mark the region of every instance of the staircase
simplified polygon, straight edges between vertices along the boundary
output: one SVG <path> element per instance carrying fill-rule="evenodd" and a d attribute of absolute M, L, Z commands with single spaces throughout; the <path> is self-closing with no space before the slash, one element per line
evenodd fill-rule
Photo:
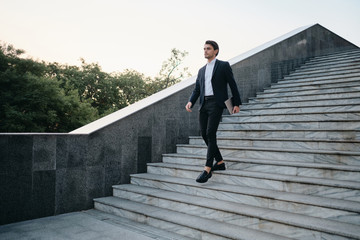
<path fill-rule="evenodd" d="M 131 175 L 131 184 L 113 186 L 113 196 L 94 200 L 96 210 L 127 218 L 168 232 L 168 239 L 244 239 L 252 240 L 311 239 L 360 239 L 360 50 L 353 50 L 314 58 L 283 79 L 243 105 L 239 114 L 233 115 L 224 115 L 218 131 L 218 144 L 227 165 L 227 170 L 215 172 L 210 180 L 204 184 L 195 183 L 195 179 L 201 172 L 205 163 L 206 147 L 200 136 L 190 137 L 188 146 L 180 143 L 177 147 L 177 153 L 163 155 L 163 163 L 148 163 L 148 173 Z"/>

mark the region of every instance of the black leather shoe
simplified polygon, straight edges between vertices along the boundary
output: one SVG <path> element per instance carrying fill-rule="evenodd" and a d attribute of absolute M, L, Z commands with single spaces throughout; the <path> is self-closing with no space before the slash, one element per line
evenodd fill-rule
<path fill-rule="evenodd" d="M 210 179 L 212 175 L 211 170 L 208 174 L 207 171 L 204 170 L 198 177 L 196 180 L 196 181 L 200 183 L 204 183 L 208 181 L 208 179 Z"/>
<path fill-rule="evenodd" d="M 218 165 L 216 161 L 215 164 L 213 166 L 211 171 L 226 170 L 225 163 L 219 164 Z"/>

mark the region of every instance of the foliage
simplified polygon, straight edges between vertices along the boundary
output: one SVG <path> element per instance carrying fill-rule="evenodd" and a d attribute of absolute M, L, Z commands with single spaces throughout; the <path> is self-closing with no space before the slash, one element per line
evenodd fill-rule
<path fill-rule="evenodd" d="M 179 67 L 187 53 L 172 49 L 170 58 L 164 62 L 158 76 L 154 80 L 136 71 L 127 69 L 123 72 L 114 73 L 110 74 L 102 71 L 101 67 L 94 63 L 87 64 L 82 58 L 80 67 L 76 66 L 62 65 L 58 63 L 46 63 L 20 57 L 25 51 L 17 49 L 10 45 L 2 44 L 0 48 L 0 132 L 67 132 L 82 126 L 103 116 L 118 110 L 176 83 L 188 73 L 186 67 L 181 71 Z"/>

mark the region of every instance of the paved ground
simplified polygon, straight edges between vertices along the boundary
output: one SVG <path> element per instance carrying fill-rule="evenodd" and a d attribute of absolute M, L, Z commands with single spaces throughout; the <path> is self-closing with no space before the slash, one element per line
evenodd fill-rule
<path fill-rule="evenodd" d="M 31 239 L 62 240 L 66 239 L 87 240 L 110 240 L 114 239 L 139 240 L 162 239 L 184 239 L 171 233 L 163 231 L 141 224 L 133 222 L 129 220 L 102 213 L 95 210 L 90 210 L 88 211 L 71 213 L 27 221 L 0 226 L 0 239 L 3 240 L 27 240 Z"/>

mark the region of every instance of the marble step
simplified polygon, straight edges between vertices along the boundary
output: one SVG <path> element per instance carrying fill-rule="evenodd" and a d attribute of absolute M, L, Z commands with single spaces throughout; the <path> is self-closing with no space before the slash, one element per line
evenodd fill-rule
<path fill-rule="evenodd" d="M 272 190 L 319 196 L 324 196 L 331 198 L 353 201 L 360 202 L 360 186 L 359 182 L 352 181 L 336 180 L 288 175 L 259 172 L 254 172 L 238 170 L 227 170 L 225 171 L 219 171 L 214 173 L 210 181 L 227 184 Z M 149 163 L 146 171 L 151 174 L 165 175 L 177 177 L 180 176 L 185 178 L 196 179 L 203 170 L 203 166 L 194 166 L 166 163 Z"/>
<path fill-rule="evenodd" d="M 336 60 L 343 57 L 350 57 L 355 55 L 359 56 L 360 54 L 360 53 L 359 49 L 352 49 L 354 50 L 350 50 L 342 51 L 338 52 L 324 55 L 318 56 L 311 58 L 312 60 L 319 61 L 323 59 L 331 59 Z"/>
<path fill-rule="evenodd" d="M 295 138 L 318 139 L 341 140 L 360 140 L 360 130 L 354 130 L 332 129 L 315 129 L 311 130 L 306 128 L 296 129 L 291 130 L 287 129 L 271 129 L 267 130 L 259 129 L 250 129 L 228 130 L 218 130 L 217 135 L 219 137 L 244 137 L 248 138 L 252 137 L 259 138 L 263 137 L 264 138 Z"/>
<path fill-rule="evenodd" d="M 286 192 L 243 186 L 232 185 L 216 182 L 211 179 L 206 184 L 199 184 L 193 179 L 164 175 L 148 174 L 140 174 L 132 175 L 131 180 L 132 184 L 146 187 L 159 188 L 157 189 L 167 190 L 184 194 L 206 197 L 206 198 L 245 204 L 253 206 L 262 207 L 307 215 L 307 216 L 318 217 L 351 223 L 358 222 L 360 211 L 360 203 L 358 202 L 324 197 L 322 196 L 315 196 Z"/>
<path fill-rule="evenodd" d="M 254 122 L 250 120 L 246 121 L 244 120 L 241 122 L 221 122 L 218 128 L 220 130 L 246 130 L 244 129 L 251 130 L 285 130 L 283 129 L 290 130 L 302 129 L 315 130 L 353 130 L 360 129 L 360 121 L 352 120 L 323 120 L 325 121 L 319 120 L 314 121 L 312 120 L 306 120 L 290 121 L 286 120 L 280 121 L 273 121 L 269 120 L 261 122 L 260 121 Z"/>
<path fill-rule="evenodd" d="M 334 88 L 327 88 L 308 90 L 294 91 L 278 92 L 272 93 L 262 92 L 258 92 L 257 94 L 257 98 L 272 98 L 277 97 L 279 98 L 292 96 L 291 97 L 299 96 L 299 97 L 303 96 L 312 95 L 322 95 L 328 97 L 330 97 L 325 95 L 337 93 L 343 93 L 341 97 L 348 97 L 347 93 L 352 93 L 356 92 L 357 94 L 354 96 L 359 97 L 360 95 L 360 84 L 356 86 L 349 86 Z"/>
<path fill-rule="evenodd" d="M 293 108 L 265 109 L 243 110 L 236 114 L 230 115 L 222 115 L 222 123 L 232 123 L 253 122 L 251 123 L 260 122 L 286 122 L 293 121 L 291 122 L 308 121 L 339 121 L 343 120 L 348 121 L 360 121 L 360 105 L 354 105 L 350 106 L 347 106 L 348 109 L 342 106 L 334 107 L 324 107 L 302 108 Z"/>
<path fill-rule="evenodd" d="M 316 73 L 309 74 L 311 73 L 305 74 L 306 73 L 300 74 L 295 74 L 293 73 L 283 78 L 286 81 L 294 80 L 292 81 L 300 80 L 305 81 L 303 80 L 316 81 L 324 80 L 337 79 L 343 79 L 353 77 L 358 77 L 360 72 L 359 67 L 360 63 L 359 65 L 356 65 L 353 69 L 333 71 Z"/>
<path fill-rule="evenodd" d="M 348 74 L 344 74 L 342 78 L 342 76 L 334 75 L 324 75 L 327 77 L 323 79 L 319 79 L 316 81 L 330 81 L 334 80 L 341 81 L 341 80 L 345 81 L 348 79 L 354 78 L 354 80 L 357 76 L 357 74 L 352 73 Z M 283 79 L 278 80 L 278 82 L 272 84 L 291 84 L 315 82 L 313 78 L 314 77 L 307 77 L 305 78 L 299 78 L 287 80 Z M 289 75 L 285 76 L 288 77 L 292 76 L 292 74 L 291 74 Z M 359 65 L 356 66 L 359 66 L 360 64 Z M 317 69 L 316 67 L 315 69 Z"/>
<path fill-rule="evenodd" d="M 339 235 L 345 237 L 350 237 L 349 230 L 360 237 L 360 233 L 356 231 L 360 225 L 351 224 L 325 219 L 306 216 L 299 214 L 289 213 L 284 211 L 274 210 L 237 203 L 184 194 L 153 188 L 131 185 L 126 185 L 114 186 L 114 196 L 136 202 L 144 203 L 149 205 L 163 208 L 191 215 L 199 216 L 210 219 L 215 219 L 218 221 L 253 229 L 289 237 L 293 239 L 315 239 L 323 237 L 323 233 L 334 235 Z M 342 230 L 344 232 L 336 232 L 332 229 Z M 313 226 L 316 222 L 316 227 Z"/>
<path fill-rule="evenodd" d="M 354 81 L 343 83 L 331 83 L 317 84 L 307 85 L 295 87 L 290 87 L 274 88 L 264 89 L 264 92 L 261 94 L 278 93 L 297 92 L 313 90 L 322 90 L 338 88 L 343 88 L 360 87 L 360 74 L 358 78 L 356 81 Z"/>
<path fill-rule="evenodd" d="M 249 104 L 257 103 L 261 103 L 284 102 L 295 102 L 293 101 L 299 102 L 303 101 L 322 100 L 327 100 L 331 101 L 333 99 L 356 98 L 360 98 L 360 92 L 359 90 L 349 89 L 343 89 L 332 93 L 328 91 L 324 93 L 320 91 L 311 93 L 312 94 L 304 94 L 300 95 L 296 94 L 290 95 L 292 94 L 287 94 L 286 96 L 279 94 L 276 96 L 271 96 L 261 95 L 261 94 L 254 98 L 249 98 Z"/>
<path fill-rule="evenodd" d="M 328 85 L 332 86 L 335 84 L 337 85 L 342 84 L 347 85 L 353 83 L 359 83 L 360 81 L 360 73 L 359 76 L 346 78 L 344 77 L 333 79 L 328 80 L 328 79 L 313 81 L 308 81 L 308 79 L 304 79 L 301 81 L 297 81 L 282 83 L 284 82 L 273 83 L 269 88 L 264 90 L 277 89 L 292 89 L 296 87 L 304 87 L 317 86 L 322 87 Z"/>
<path fill-rule="evenodd" d="M 310 163 L 281 160 L 259 159 L 224 157 L 227 169 L 248 171 L 263 172 L 277 174 L 281 174 L 298 176 L 330 179 L 335 180 L 340 180 L 360 182 L 360 166 L 343 165 L 335 164 L 326 164 Z M 163 154 L 163 162 L 165 163 L 189 165 L 204 166 L 206 161 L 206 157 L 200 155 L 178 154 Z"/>
<path fill-rule="evenodd" d="M 345 151 L 360 151 L 360 140 L 339 140 L 317 139 L 308 139 L 286 138 L 255 138 L 233 137 L 218 136 L 217 141 L 218 145 L 227 146 L 234 146 L 257 147 L 277 148 L 290 149 L 301 149 L 322 150 Z M 206 145 L 201 136 L 189 136 L 189 145 Z"/>
<path fill-rule="evenodd" d="M 298 68 L 313 68 L 317 67 L 330 66 L 345 63 L 350 63 L 355 61 L 359 61 L 359 55 L 357 54 L 358 55 L 339 57 L 341 58 L 333 59 L 330 58 L 318 60 L 314 59 L 310 59 L 310 60 L 306 62 L 301 66 Z"/>
<path fill-rule="evenodd" d="M 292 76 L 305 75 L 310 75 L 322 73 L 327 73 L 340 71 L 349 70 L 358 69 L 360 64 L 360 59 L 359 57 L 359 62 L 355 62 L 339 64 L 329 66 L 325 66 L 320 68 L 307 69 L 305 68 L 301 69 L 297 69 L 293 72 L 291 74 Z"/>
<path fill-rule="evenodd" d="M 146 239 L 169 240 L 194 240 L 194 238 L 190 238 L 177 234 L 144 224 L 131 220 L 127 218 L 121 217 L 111 214 L 94 209 L 91 209 L 81 212 L 89 215 L 94 218 L 112 225 L 121 227 L 121 229 L 125 229 L 132 232 L 143 235 L 145 240 Z M 139 238 L 135 238 L 140 240 L 140 235 Z M 108 239 L 106 238 L 100 238 L 103 239 Z M 96 239 L 95 237 L 91 239 Z M 56 238 L 52 238 L 55 240 Z M 82 239 L 84 238 L 79 238 Z"/>
<path fill-rule="evenodd" d="M 313 98 L 312 100 L 298 101 L 290 101 L 284 102 L 278 101 L 262 103 L 244 103 L 242 104 L 240 113 L 244 110 L 266 109 L 275 108 L 295 108 L 302 107 L 300 108 L 322 107 L 326 107 L 324 106 L 330 107 L 347 106 L 360 105 L 360 97 L 355 98 L 355 97 L 352 98 L 325 99 L 321 99 Z"/>
<path fill-rule="evenodd" d="M 323 150 L 301 149 L 292 149 L 274 148 L 270 148 L 266 146 L 260 147 L 227 146 L 223 146 L 219 145 L 219 148 L 223 157 L 240 158 L 254 158 L 280 160 L 301 162 L 312 163 L 335 164 L 356 165 L 360 165 L 360 151 L 345 151 Z M 183 154 L 188 154 L 195 155 L 206 156 L 207 151 L 207 147 L 204 145 L 200 145 L 178 144 L 176 153 Z"/>
<path fill-rule="evenodd" d="M 184 235 L 196 239 L 243 239 L 249 240 L 260 239 L 267 240 L 290 239 L 277 235 L 263 232 L 213 220 L 186 214 L 166 209 L 124 199 L 116 197 L 107 197 L 94 200 L 96 209 L 119 216 L 126 217 L 134 221 L 145 223 L 151 226 L 157 227 L 174 233 Z"/>

